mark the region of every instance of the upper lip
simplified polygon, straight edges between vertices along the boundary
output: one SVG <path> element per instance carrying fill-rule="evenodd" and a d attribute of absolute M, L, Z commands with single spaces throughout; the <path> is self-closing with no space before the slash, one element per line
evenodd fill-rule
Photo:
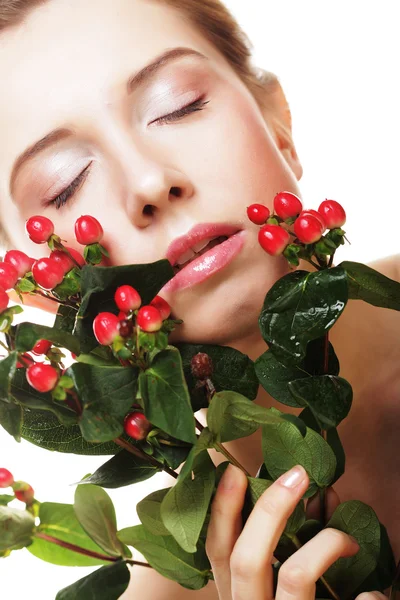
<path fill-rule="evenodd" d="M 241 228 L 236 225 L 221 223 L 205 223 L 201 224 L 198 224 L 191 228 L 188 233 L 177 238 L 169 245 L 166 253 L 166 257 L 173 267 L 176 264 L 181 255 L 201 241 L 209 238 L 213 238 L 221 236 L 230 236 L 238 232 Z"/>

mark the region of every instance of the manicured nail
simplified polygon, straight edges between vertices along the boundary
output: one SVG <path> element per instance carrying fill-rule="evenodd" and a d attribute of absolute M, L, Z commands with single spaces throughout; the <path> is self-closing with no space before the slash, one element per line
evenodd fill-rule
<path fill-rule="evenodd" d="M 220 484 L 224 489 L 229 490 L 234 488 L 236 484 L 236 471 L 237 467 L 231 464 L 229 464 L 224 473 L 220 481 Z"/>
<path fill-rule="evenodd" d="M 304 479 L 306 474 L 305 470 L 302 466 L 298 465 L 289 471 L 281 476 L 278 480 L 280 484 L 284 486 L 289 488 L 293 488 L 300 484 Z"/>

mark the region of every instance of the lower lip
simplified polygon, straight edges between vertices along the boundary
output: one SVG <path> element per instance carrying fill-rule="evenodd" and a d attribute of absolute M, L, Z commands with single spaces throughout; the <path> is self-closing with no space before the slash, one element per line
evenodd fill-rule
<path fill-rule="evenodd" d="M 221 243 L 191 262 L 174 276 L 160 291 L 159 294 L 177 291 L 193 286 L 204 281 L 230 264 L 243 248 L 245 240 L 245 230 L 242 230 Z"/>

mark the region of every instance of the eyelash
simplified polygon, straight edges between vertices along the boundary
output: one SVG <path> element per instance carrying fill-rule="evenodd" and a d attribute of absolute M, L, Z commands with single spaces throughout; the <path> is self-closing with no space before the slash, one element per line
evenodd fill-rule
<path fill-rule="evenodd" d="M 175 122 L 190 114 L 204 109 L 209 102 L 209 100 L 205 101 L 203 96 L 189 105 L 184 107 L 165 116 L 158 118 L 154 123 L 166 123 Z M 91 162 L 80 175 L 60 194 L 47 202 L 46 201 L 46 206 L 54 206 L 58 210 L 67 203 L 81 183 L 86 177 L 88 173 L 88 170 L 92 163 Z"/>

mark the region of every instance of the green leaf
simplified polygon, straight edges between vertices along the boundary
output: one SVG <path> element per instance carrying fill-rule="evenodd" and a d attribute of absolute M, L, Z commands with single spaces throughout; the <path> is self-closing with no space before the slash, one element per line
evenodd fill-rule
<path fill-rule="evenodd" d="M 178 350 L 172 346 L 165 350 L 158 353 L 155 357 L 150 368 L 140 374 L 139 382 L 141 395 L 144 403 L 144 412 L 150 422 L 175 438 L 190 443 L 196 443 L 195 421 L 186 382 L 183 374 L 181 357 Z"/>
<path fill-rule="evenodd" d="M 1 494 L 0 497 L 0 506 L 7 506 L 8 503 L 14 500 L 14 495 L 5 494 Z"/>
<path fill-rule="evenodd" d="M 301 464 L 308 473 L 310 484 L 307 491 L 302 497 L 306 498 L 312 496 L 320 488 L 330 486 L 337 466 L 335 456 L 327 442 L 317 433 L 308 427 L 306 435 L 303 439 L 297 428 L 289 422 L 285 422 L 263 426 L 262 431 L 262 445 L 264 461 L 268 471 L 275 480 L 296 465 Z"/>
<path fill-rule="evenodd" d="M 12 395 L 21 406 L 28 409 L 33 410 L 49 411 L 55 415 L 60 423 L 67 427 L 76 424 L 78 420 L 77 414 L 66 404 L 55 404 L 50 393 L 41 393 L 37 391 L 29 385 L 26 379 L 26 371 L 20 368 L 15 374 L 11 389 Z"/>
<path fill-rule="evenodd" d="M 17 356 L 17 352 L 11 352 L 7 357 L 0 362 L 0 400 L 7 403 L 11 402 L 10 394 L 11 382 L 16 370 Z"/>
<path fill-rule="evenodd" d="M 261 496 L 274 482 L 263 479 L 248 477 L 248 486 L 246 492 L 244 505 L 242 510 L 243 526 L 244 526 L 256 503 Z M 304 501 L 300 500 L 295 509 L 287 521 L 282 535 L 286 535 L 289 539 L 292 535 L 295 535 L 305 522 L 305 512 Z"/>
<path fill-rule="evenodd" d="M 116 267 L 99 267 L 85 266 L 82 270 L 81 288 L 82 300 L 77 321 L 76 332 L 81 342 L 82 351 L 88 353 L 98 345 L 93 333 L 92 323 L 96 315 L 100 312 L 110 312 L 117 314 L 117 309 L 114 300 L 115 291 L 120 285 L 128 284 L 134 287 L 140 295 L 144 305 L 149 304 L 165 284 L 175 275 L 171 265 L 167 259 L 163 259 L 154 263 Z"/>
<path fill-rule="evenodd" d="M 379 307 L 387 308 L 400 311 L 400 283 L 389 278 L 370 267 L 361 263 L 356 262 L 344 261 L 339 265 L 345 272 L 347 276 L 349 295 L 349 299 L 362 300 L 372 305 Z"/>
<path fill-rule="evenodd" d="M 80 290 L 80 269 L 76 268 L 72 268 L 64 277 L 62 283 L 57 286 L 52 290 L 52 294 L 58 299 L 62 301 L 65 301 L 79 294 Z"/>
<path fill-rule="evenodd" d="M 339 505 L 326 526 L 340 530 L 355 537 L 360 547 L 359 551 L 352 557 L 340 558 L 324 573 L 324 577 L 335 590 L 339 597 L 346 600 L 374 570 L 378 563 L 380 552 L 381 531 L 379 521 L 373 509 L 365 503 L 355 500 L 350 500 Z"/>
<path fill-rule="evenodd" d="M 105 566 L 58 592 L 55 600 L 118 600 L 128 587 L 130 579 L 130 572 L 125 562 L 118 561 L 113 564 Z"/>
<path fill-rule="evenodd" d="M 161 504 L 161 515 L 163 523 L 179 544 L 187 552 L 196 552 L 196 547 L 208 510 L 215 483 L 215 467 L 207 451 L 203 450 L 193 461 L 194 479 L 188 475 L 182 477 L 178 476 L 176 483 L 166 495 Z"/>
<path fill-rule="evenodd" d="M 154 535 L 145 529 L 144 525 L 139 525 L 118 531 L 118 538 L 124 543 L 133 547 L 141 553 L 155 570 L 165 577 L 178 583 L 187 589 L 198 590 L 205 587 L 211 577 L 210 564 L 205 549 L 204 543 L 200 540 L 196 553 L 185 552 L 179 545 L 172 536 L 166 536 Z"/>
<path fill-rule="evenodd" d="M 21 407 L 13 403 L 10 404 L 0 401 L 0 423 L 5 430 L 12 436 L 14 437 L 17 442 L 21 442 L 21 431 L 23 419 L 23 411 Z"/>
<path fill-rule="evenodd" d="M 102 548 L 92 541 L 92 540 L 83 529 L 77 519 L 72 505 L 47 502 L 40 504 L 39 513 L 40 525 L 37 531 L 57 539 L 74 545 L 89 551 L 104 555 L 106 555 Z M 93 558 L 62 547 L 52 542 L 34 536 L 33 542 L 28 549 L 30 553 L 44 561 L 54 564 L 64 566 L 95 566 L 107 563 L 107 561 Z"/>
<path fill-rule="evenodd" d="M 241 395 L 230 391 L 225 391 L 214 394 L 207 413 L 207 424 L 216 442 L 226 442 L 248 436 L 252 434 L 263 424 L 271 423 L 275 424 L 284 422 L 283 417 L 275 413 L 271 410 L 258 405 Z"/>
<path fill-rule="evenodd" d="M 61 424 L 53 414 L 39 410 L 24 410 L 24 418 L 21 433 L 21 437 L 34 444 L 47 450 L 82 455 L 91 455 L 95 456 L 115 454 L 121 448 L 113 442 L 109 442 L 97 444 L 86 441 L 82 436 L 79 426 L 73 425 L 67 427 Z"/>
<path fill-rule="evenodd" d="M 191 445 L 179 446 L 167 445 L 163 443 L 159 443 L 159 447 L 154 447 L 154 457 L 158 459 L 162 463 L 167 465 L 174 470 L 178 468 L 187 458 L 190 451 L 192 447 Z"/>
<path fill-rule="evenodd" d="M 148 479 L 161 470 L 147 461 L 136 456 L 125 450 L 122 450 L 96 470 L 94 473 L 80 482 L 82 484 L 92 484 L 107 488 L 118 488 L 140 482 Z"/>
<path fill-rule="evenodd" d="M 262 336 L 277 359 L 285 365 L 298 365 L 304 359 L 309 341 L 323 336 L 335 323 L 343 312 L 348 299 L 347 279 L 345 271 L 340 267 L 336 267 L 312 273 L 300 270 L 292 272 L 278 280 L 267 293 L 259 319 L 259 324 Z"/>
<path fill-rule="evenodd" d="M 125 556 L 126 554 L 124 547 L 121 543 L 117 536 L 117 527 L 115 511 L 112 501 L 106 492 L 101 488 L 95 485 L 78 485 L 75 494 L 74 508 L 75 514 L 80 524 L 92 540 L 105 551 L 109 555 L 115 557 Z"/>
<path fill-rule="evenodd" d="M 137 513 L 141 522 L 150 533 L 154 535 L 169 536 L 170 533 L 163 523 L 161 515 L 161 504 L 166 495 L 170 490 L 172 488 L 164 488 L 166 489 L 157 490 L 153 492 L 139 502 L 136 506 Z"/>
<path fill-rule="evenodd" d="M 77 355 L 80 353 L 80 346 L 78 338 L 67 332 L 49 327 L 28 322 L 24 322 L 17 326 L 15 343 L 16 345 L 16 349 L 20 352 L 29 352 L 39 340 L 45 339 L 60 347 L 65 348 Z"/>
<path fill-rule="evenodd" d="M 290 392 L 288 384 L 291 381 L 318 375 L 324 375 L 323 363 L 325 338 L 323 337 L 309 342 L 307 348 L 306 356 L 300 365 L 286 366 L 279 362 L 273 353 L 269 350 L 260 356 L 254 363 L 255 371 L 259 381 L 262 386 L 273 398 L 286 405 L 295 407 L 299 407 L 298 403 Z M 338 375 L 340 370 L 339 363 L 332 345 L 329 341 L 329 348 L 328 373 L 332 375 Z"/>
<path fill-rule="evenodd" d="M 104 442 L 112 440 L 120 436 L 123 432 L 123 422 L 125 417 L 135 400 L 137 388 L 138 369 L 122 367 L 99 367 L 81 363 L 77 363 L 68 369 L 67 373 L 73 380 L 83 409 L 79 424 L 83 437 L 89 442 Z"/>
<path fill-rule="evenodd" d="M 387 532 L 386 528 L 380 522 L 380 552 L 377 565 L 374 571 L 365 579 L 361 585 L 353 594 L 353 596 L 357 597 L 357 595 L 365 591 L 375 590 L 383 592 L 393 583 L 396 571 L 396 564 L 393 552 Z"/>
<path fill-rule="evenodd" d="M 54 324 L 54 328 L 72 334 L 75 327 L 75 323 L 77 315 L 77 310 L 74 308 L 62 305 L 59 305 L 56 317 Z"/>
<path fill-rule="evenodd" d="M 230 390 L 236 392 L 245 396 L 252 400 L 256 398 L 259 386 L 254 367 L 253 361 L 246 355 L 233 348 L 221 346 L 202 344 L 193 345 L 189 344 L 180 343 L 175 345 L 178 349 L 181 355 L 184 372 L 190 395 L 193 411 L 196 412 L 202 408 L 208 408 L 208 399 L 206 394 L 204 388 L 197 385 L 197 380 L 193 376 L 191 370 L 191 359 L 198 353 L 205 353 L 209 355 L 212 361 L 214 370 L 212 377 L 212 381 L 216 391 Z"/>
<path fill-rule="evenodd" d="M 340 377 L 329 375 L 322 375 L 322 376 L 296 380 L 289 382 L 288 386 L 293 397 L 297 402 L 299 407 L 304 407 L 308 406 L 314 415 L 320 428 L 325 430 L 337 427 L 342 420 L 348 415 L 351 407 L 353 396 L 353 392 L 349 383 L 344 379 Z"/>
<path fill-rule="evenodd" d="M 7 506 L 0 506 L 0 553 L 9 550 L 14 550 L 23 548 L 27 546 L 32 542 L 32 538 L 34 534 L 35 524 L 35 519 L 28 511 L 11 508 Z"/>
<path fill-rule="evenodd" d="M 330 485 L 333 486 L 338 479 L 344 474 L 345 470 L 346 456 L 338 432 L 336 428 L 329 428 L 326 433 L 326 440 L 335 455 L 336 461 L 336 470 L 332 481 Z M 308 406 L 300 413 L 299 417 L 306 425 L 308 427 L 319 433 L 321 429 L 312 412 Z"/>

